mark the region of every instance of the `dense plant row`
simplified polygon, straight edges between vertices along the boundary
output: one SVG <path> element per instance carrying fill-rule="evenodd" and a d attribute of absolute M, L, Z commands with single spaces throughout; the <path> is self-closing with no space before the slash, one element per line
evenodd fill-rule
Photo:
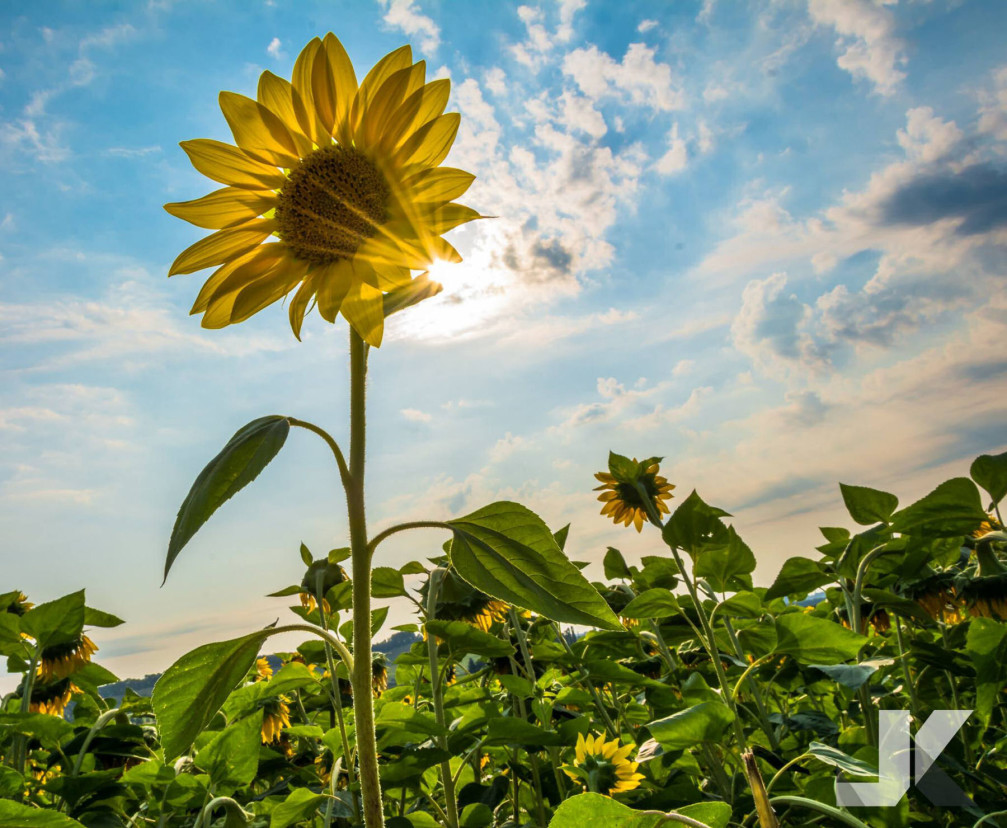
<path fill-rule="evenodd" d="M 613 547 L 604 556 L 605 581 L 591 585 L 604 611 L 563 580 L 520 579 L 522 561 L 564 549 L 567 530 L 551 533 L 533 513 L 514 504 L 496 504 L 453 523 L 453 540 L 439 553 L 397 569 L 377 565 L 371 574 L 373 596 L 413 602 L 417 622 L 397 629 L 422 635 L 393 665 L 376 655 L 370 669 L 385 824 L 393 828 L 516 826 L 799 826 L 1007 825 L 1007 566 L 1007 540 L 996 508 L 1007 491 L 1007 455 L 979 457 L 967 478 L 952 479 L 901 511 L 895 496 L 864 487 L 840 487 L 855 527 L 825 529 L 817 558 L 791 558 L 769 588 L 753 587 L 754 555 L 720 511 L 692 492 L 669 513 L 670 489 L 652 458 L 640 464 L 612 454 L 609 472 L 599 476 L 606 515 L 652 534 L 653 553 L 631 563 Z M 203 826 L 355 826 L 362 822 L 353 720 L 351 582 L 342 566 L 350 550 L 337 549 L 317 559 L 303 546 L 304 580 L 275 594 L 295 599 L 293 624 L 198 648 L 167 670 L 148 699 L 127 691 L 120 703 L 103 698 L 101 688 L 116 678 L 93 660 L 105 629 L 120 619 L 86 606 L 83 591 L 34 606 L 17 589 L 0 597 L 0 649 L 22 680 L 0 711 L 0 826 Z M 878 774 L 878 710 L 907 710 L 917 729 L 935 709 L 974 711 L 936 763 L 969 798 L 962 807 L 936 807 L 917 784 L 891 808 L 837 808 L 835 778 L 869 781 Z M 307 639 L 294 651 L 261 657 L 268 636 L 282 629 L 303 629 Z M 465 580 L 466 554 L 501 579 L 493 596 Z M 572 611 L 586 616 L 582 626 L 560 628 Z M 372 631 L 383 628 L 387 610 L 372 614 Z M 520 606 L 499 597 L 516 591 L 527 597 Z M 492 555 L 517 566 L 493 570 Z"/>

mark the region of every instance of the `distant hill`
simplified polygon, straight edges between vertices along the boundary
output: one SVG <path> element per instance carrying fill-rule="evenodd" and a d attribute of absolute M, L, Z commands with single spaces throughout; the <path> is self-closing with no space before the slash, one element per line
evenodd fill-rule
<path fill-rule="evenodd" d="M 141 696 L 147 697 L 151 696 L 154 685 L 161 675 L 160 673 L 146 674 L 143 678 L 133 679 L 127 679 L 101 687 L 101 695 L 106 698 L 114 698 L 117 702 L 121 702 L 127 688 Z M 387 640 L 373 644 L 373 651 L 384 653 L 388 660 L 389 666 L 393 665 L 398 656 L 408 651 L 412 644 L 422 639 L 417 633 L 397 632 Z M 274 670 L 280 666 L 281 660 L 275 655 L 266 655 L 267 659 Z M 394 687 L 394 670 L 389 669 L 389 684 Z"/>

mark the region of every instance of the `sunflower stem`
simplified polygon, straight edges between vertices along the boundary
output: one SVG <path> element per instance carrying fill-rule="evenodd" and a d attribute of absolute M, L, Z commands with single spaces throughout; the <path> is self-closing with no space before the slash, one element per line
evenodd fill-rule
<path fill-rule="evenodd" d="M 370 554 L 368 550 L 364 490 L 366 431 L 366 393 L 367 347 L 359 335 L 350 328 L 350 445 L 349 478 L 345 485 L 352 561 L 353 635 L 353 668 L 351 676 L 355 733 L 365 828 L 383 828 L 384 820 L 378 763 L 371 684 L 372 659 Z"/>

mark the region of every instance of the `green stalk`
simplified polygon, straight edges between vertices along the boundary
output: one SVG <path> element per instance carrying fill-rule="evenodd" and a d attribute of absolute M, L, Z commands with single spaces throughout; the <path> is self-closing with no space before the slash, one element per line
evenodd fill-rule
<path fill-rule="evenodd" d="M 367 347 L 359 335 L 350 328 L 350 447 L 349 480 L 345 482 L 352 562 L 353 635 L 353 669 L 351 673 L 353 692 L 353 710 L 365 828 L 383 828 L 384 820 L 377 754 L 373 700 L 371 685 L 372 657 L 371 610 L 371 569 L 367 538 L 364 490 L 366 431 L 366 391 Z"/>
<path fill-rule="evenodd" d="M 447 726 L 443 702 L 443 685 L 438 665 L 437 640 L 428 632 L 426 639 L 429 667 L 431 675 L 431 690 L 433 698 L 435 716 L 438 725 L 446 730 Z M 449 759 L 440 764 L 440 772 L 446 807 L 445 821 L 448 828 L 457 828 L 458 824 L 457 805 L 454 788 L 454 782 Z M 445 570 L 438 568 L 432 571 L 428 580 L 426 620 L 432 620 L 435 614 L 437 595 Z M 442 734 L 437 739 L 442 750 L 448 751 L 448 737 Z"/>
<path fill-rule="evenodd" d="M 574 680 L 588 691 L 594 700 L 595 706 L 604 721 L 608 734 L 612 737 L 618 738 L 621 734 L 613 722 L 596 688 L 566 639 L 559 625 L 555 622 L 551 622 L 561 645 L 574 664 L 581 678 Z"/>

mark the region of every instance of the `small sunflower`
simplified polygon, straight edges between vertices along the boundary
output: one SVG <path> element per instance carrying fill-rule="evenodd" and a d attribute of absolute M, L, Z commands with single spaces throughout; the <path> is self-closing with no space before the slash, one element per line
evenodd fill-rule
<path fill-rule="evenodd" d="M 563 770 L 571 778 L 582 783 L 589 791 L 609 795 L 625 792 L 635 789 L 645 777 L 637 772 L 638 763 L 630 761 L 628 757 L 634 745 L 626 745 L 621 747 L 618 738 L 606 742 L 604 735 L 585 737 L 579 733 L 575 749 L 575 760 L 573 766 L 564 766 Z"/>
<path fill-rule="evenodd" d="M 385 655 L 381 653 L 376 653 L 372 662 L 372 690 L 375 698 L 380 697 L 383 692 L 388 688 L 388 673 L 386 659 Z"/>
<path fill-rule="evenodd" d="M 38 675 L 45 682 L 66 678 L 76 672 L 91 660 L 91 655 L 99 650 L 86 635 L 82 634 L 69 642 L 49 646 L 42 649 L 38 669 Z"/>
<path fill-rule="evenodd" d="M 283 730 L 291 725 L 289 706 L 285 697 L 281 696 L 266 701 L 262 706 L 263 710 L 263 719 L 261 729 L 261 739 L 263 744 L 270 744 L 277 740 Z"/>
<path fill-rule="evenodd" d="M 671 493 L 675 486 L 659 475 L 659 458 L 651 458 L 640 463 L 635 458 L 631 461 L 620 457 L 627 467 L 616 472 L 610 462 L 610 472 L 597 472 L 594 477 L 603 484 L 594 489 L 601 492 L 597 499 L 603 503 L 601 514 L 609 517 L 617 524 L 634 525 L 638 532 L 642 531 L 643 524 L 649 520 L 647 503 L 659 514 L 668 514 L 669 510 L 665 502 L 673 497 Z"/>
<path fill-rule="evenodd" d="M 973 533 L 971 537 L 977 540 L 992 532 L 1001 531 L 1005 529 L 995 515 L 987 513 L 987 517 Z"/>
<path fill-rule="evenodd" d="M 460 261 L 461 257 L 441 234 L 480 216 L 474 210 L 452 201 L 466 191 L 475 177 L 464 171 L 440 166 L 452 146 L 460 121 L 458 113 L 444 113 L 451 83 L 445 79 L 426 82 L 424 61 L 413 63 L 410 46 L 403 46 L 381 59 L 360 83 L 340 41 L 332 33 L 308 43 L 296 60 L 291 83 L 267 71 L 261 75 L 256 100 L 225 91 L 218 99 L 237 146 L 201 138 L 181 144 L 197 171 L 226 186 L 198 200 L 164 205 L 170 214 L 215 232 L 182 252 L 170 267 L 169 276 L 217 267 L 198 295 L 191 313 L 203 313 L 202 326 L 219 328 L 242 321 L 297 289 L 289 305 L 289 320 L 296 337 L 312 299 L 325 320 L 333 323 L 339 313 L 370 345 L 381 345 L 388 293 L 390 306 L 408 304 L 440 290 L 423 275 L 413 280 L 411 270 L 427 270 L 435 260 Z"/>
<path fill-rule="evenodd" d="M 256 681 L 267 680 L 271 678 L 273 674 L 273 670 L 267 658 L 263 657 L 257 659 L 255 667 L 256 671 Z"/>
<path fill-rule="evenodd" d="M 4 611 L 21 617 L 35 606 L 30 602 L 25 594 L 18 590 L 16 590 L 1 597 L 5 602 Z"/>
<path fill-rule="evenodd" d="M 948 573 L 940 573 L 913 584 L 905 590 L 906 594 L 920 606 L 933 619 L 945 624 L 956 624 L 964 620 L 962 602 L 956 591 L 952 576 Z"/>
<path fill-rule="evenodd" d="M 505 621 L 509 608 L 508 604 L 492 597 L 470 585 L 451 569 L 446 569 L 442 574 L 438 590 L 434 618 L 440 620 L 461 620 L 488 633 L 493 625 Z M 428 585 L 424 584 L 420 591 L 425 603 Z"/>

